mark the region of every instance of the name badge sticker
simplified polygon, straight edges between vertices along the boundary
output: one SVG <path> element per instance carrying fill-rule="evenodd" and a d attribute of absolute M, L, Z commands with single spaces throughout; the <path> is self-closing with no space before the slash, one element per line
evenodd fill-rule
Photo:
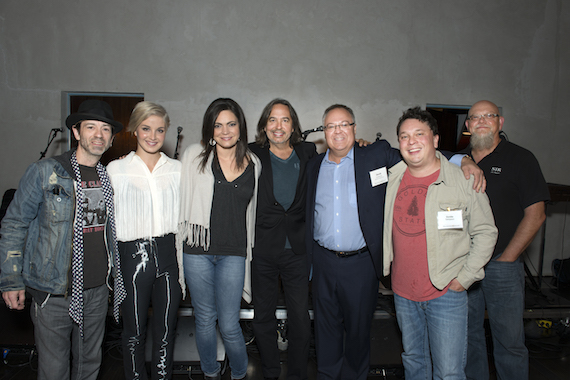
<path fill-rule="evenodd" d="M 448 211 L 439 211 L 437 217 L 438 225 L 438 229 L 463 229 L 463 225 L 462 210 L 452 210 Z"/>
<path fill-rule="evenodd" d="M 388 181 L 387 171 L 386 167 L 381 167 L 383 168 L 376 169 L 369 172 L 370 177 L 372 186 L 374 187 L 385 183 Z"/>

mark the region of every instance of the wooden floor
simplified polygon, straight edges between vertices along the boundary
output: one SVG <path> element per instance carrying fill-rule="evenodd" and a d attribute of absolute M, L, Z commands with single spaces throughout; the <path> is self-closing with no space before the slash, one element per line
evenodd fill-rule
<path fill-rule="evenodd" d="M 527 346 L 530 354 L 530 380 L 570 380 L 570 290 L 560 291 L 550 285 L 550 278 L 543 281 L 541 293 L 527 288 L 526 299 Z M 33 345 L 33 331 L 27 310 L 21 313 L 9 312 L 2 303 L 0 307 L 0 346 L 4 356 L 0 369 L 0 380 L 35 380 L 37 376 L 35 371 L 37 359 Z M 371 370 L 368 379 L 403 379 L 403 372 L 400 359 L 401 345 L 396 322 L 391 313 L 391 297 L 379 296 L 379 308 L 389 311 L 373 321 L 371 336 Z M 110 321 L 108 322 L 104 350 L 104 356 L 99 376 L 99 380 L 114 380 L 124 379 L 120 341 L 120 328 Z M 176 373 L 172 379 L 203 379 L 198 362 L 175 363 Z M 248 347 L 249 362 L 248 371 L 248 380 L 263 380 L 257 348 L 254 341 Z M 311 346 L 311 357 L 309 361 L 309 379 L 316 379 L 316 365 L 314 355 L 314 346 Z M 249 328 L 249 322 L 244 321 L 244 335 L 247 342 L 253 338 Z M 282 353 L 283 369 L 281 379 L 285 379 L 287 351 Z M 491 380 L 496 379 L 491 357 L 490 359 Z M 221 378 L 225 380 L 231 379 L 228 369 Z"/>

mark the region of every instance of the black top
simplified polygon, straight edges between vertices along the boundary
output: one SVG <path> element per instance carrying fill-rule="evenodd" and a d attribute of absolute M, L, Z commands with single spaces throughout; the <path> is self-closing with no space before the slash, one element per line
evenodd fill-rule
<path fill-rule="evenodd" d="M 91 167 L 80 165 L 81 183 L 84 195 L 83 210 L 83 240 L 84 262 L 83 266 L 84 270 L 84 289 L 88 289 L 105 284 L 107 274 L 108 264 L 107 252 L 104 237 L 104 233 L 106 221 L 106 209 L 104 195 L 99 177 L 95 167 Z"/>
<path fill-rule="evenodd" d="M 294 150 L 299 160 L 299 173 L 296 183 L 291 184 L 295 189 L 294 198 L 290 206 L 286 209 L 275 199 L 274 187 L 275 187 L 269 145 L 263 147 L 256 143 L 250 143 L 249 148 L 260 160 L 262 164 L 262 170 L 259 181 L 255 241 L 253 255 L 273 254 L 282 252 L 286 245 L 286 239 L 290 242 L 291 248 L 295 254 L 305 254 L 305 215 L 306 193 L 306 164 L 313 157 L 317 155 L 315 144 L 308 142 L 303 142 L 294 146 Z"/>
<path fill-rule="evenodd" d="M 486 192 L 489 198 L 495 219 L 495 223 L 498 229 L 498 238 L 493 255 L 495 257 L 502 253 L 508 245 L 524 215 L 524 209 L 529 206 L 538 202 L 550 200 L 549 190 L 540 168 L 539 163 L 531 152 L 502 138 L 501 141 L 494 151 L 482 159 L 478 164 L 483 171 L 487 181 Z M 467 153 L 471 154 L 470 147 Z"/>
<path fill-rule="evenodd" d="M 202 254 L 246 256 L 247 250 L 247 239 L 246 218 L 247 208 L 253 195 L 255 185 L 253 165 L 251 161 L 244 172 L 232 182 L 227 181 L 220 167 L 218 159 L 214 157 L 212 168 L 215 180 L 210 221 L 210 243 L 209 250 L 205 251 L 201 246 L 192 247 L 185 245 L 185 253 Z"/>

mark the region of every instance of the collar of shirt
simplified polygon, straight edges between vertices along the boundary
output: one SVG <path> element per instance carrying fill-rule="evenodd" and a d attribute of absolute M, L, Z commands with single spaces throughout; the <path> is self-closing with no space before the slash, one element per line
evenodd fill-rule
<path fill-rule="evenodd" d="M 134 152 L 131 152 L 128 156 L 123 159 L 128 160 L 130 159 L 129 164 L 136 162 L 140 165 L 144 165 L 148 170 L 146 163 L 142 160 L 143 159 Z M 153 172 L 157 171 L 157 169 L 158 169 L 169 162 L 166 156 L 163 152 L 160 152 L 160 157 L 153 170 Z"/>
<path fill-rule="evenodd" d="M 347 154 L 347 155 L 342 158 L 340 163 L 338 164 L 335 162 L 329 159 L 330 152 L 330 148 L 327 150 L 323 160 L 324 163 L 328 164 L 341 165 L 348 160 L 350 160 L 354 163 L 354 146 Z"/>

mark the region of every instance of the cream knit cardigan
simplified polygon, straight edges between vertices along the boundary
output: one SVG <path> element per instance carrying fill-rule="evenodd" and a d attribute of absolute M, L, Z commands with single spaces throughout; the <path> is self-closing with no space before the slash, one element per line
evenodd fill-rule
<path fill-rule="evenodd" d="M 203 150 L 202 144 L 193 144 L 186 149 L 182 157 L 182 165 L 180 189 L 180 208 L 178 230 L 176 237 L 176 246 L 178 259 L 182 260 L 184 241 L 193 246 L 200 246 L 208 251 L 210 242 L 210 218 L 214 189 L 214 176 L 212 170 L 213 152 L 208 158 L 204 171 L 200 171 L 201 154 Z M 247 251 L 245 266 L 245 275 L 243 293 L 243 297 L 246 302 L 250 303 L 252 299 L 251 292 L 251 270 L 252 250 L 254 245 L 258 184 L 258 180 L 261 173 L 261 161 L 251 151 L 247 154 L 254 164 L 255 181 L 254 192 L 246 211 Z"/>

